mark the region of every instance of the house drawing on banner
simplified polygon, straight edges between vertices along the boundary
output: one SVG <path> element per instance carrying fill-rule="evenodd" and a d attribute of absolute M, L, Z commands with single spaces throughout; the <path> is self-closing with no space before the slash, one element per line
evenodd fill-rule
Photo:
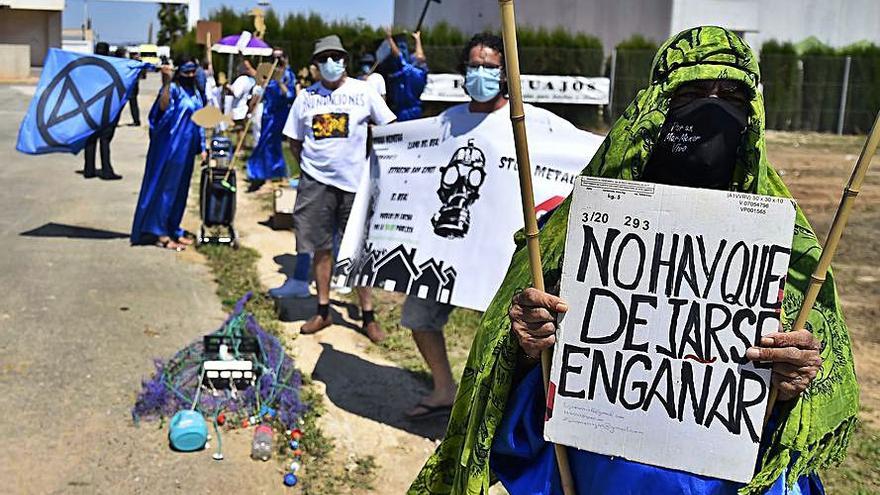
<path fill-rule="evenodd" d="M 385 289 L 383 290 L 409 293 L 412 282 L 418 276 L 418 267 L 414 264 L 415 249 L 407 251 L 403 245 L 399 245 L 392 250 L 388 252 L 380 259 L 375 263 L 373 277 L 371 286 Z"/>
<path fill-rule="evenodd" d="M 451 296 L 453 291 L 457 274 L 456 270 L 452 267 L 449 267 L 444 270 L 445 282 L 441 288 L 439 296 L 437 300 L 442 303 L 449 304 L 451 300 Z"/>
<path fill-rule="evenodd" d="M 410 292 L 420 298 L 432 300 L 437 300 L 441 289 L 445 285 L 446 281 L 442 268 L 442 262 L 439 263 L 432 258 L 420 265 L 419 268 L 420 273 L 413 283 Z"/>
<path fill-rule="evenodd" d="M 375 287 L 390 291 L 411 294 L 423 299 L 434 300 L 446 304 L 450 303 L 457 275 L 456 270 L 450 266 L 444 267 L 444 262 L 431 258 L 416 266 L 416 248 L 408 249 L 403 245 L 399 245 L 389 251 L 375 250 L 371 244 L 366 246 L 355 259 L 346 258 L 336 261 L 333 276 L 337 284 L 348 286 Z"/>

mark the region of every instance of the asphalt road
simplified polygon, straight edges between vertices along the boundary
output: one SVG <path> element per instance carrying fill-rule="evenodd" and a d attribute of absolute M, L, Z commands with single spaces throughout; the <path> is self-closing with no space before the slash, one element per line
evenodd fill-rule
<path fill-rule="evenodd" d="M 76 171 L 82 169 L 82 157 L 63 154 L 28 156 L 14 151 L 18 128 L 35 87 L 0 85 L 0 264 L 0 493 L 168 493 L 180 490 L 189 493 L 264 492 L 281 485 L 269 462 L 261 467 L 245 458 L 247 439 L 223 439 L 228 461 L 212 462 L 209 452 L 176 455 L 167 448 L 166 430 L 151 422 L 135 428 L 129 414 L 142 378 L 152 371 L 152 358 L 168 357 L 187 343 L 217 327 L 224 318 L 210 273 L 193 252 L 180 254 L 151 247 L 130 247 L 128 237 L 148 144 L 147 128 L 125 127 L 131 120 L 126 107 L 112 145 L 113 164 L 123 181 L 84 180 Z M 141 86 L 141 107 L 144 118 L 157 88 L 155 77 Z"/>

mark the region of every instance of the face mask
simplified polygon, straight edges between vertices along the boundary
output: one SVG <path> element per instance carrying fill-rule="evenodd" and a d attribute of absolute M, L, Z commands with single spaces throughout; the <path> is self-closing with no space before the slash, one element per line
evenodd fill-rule
<path fill-rule="evenodd" d="M 195 78 L 192 76 L 181 76 L 183 75 L 179 76 L 179 81 L 182 86 L 189 88 L 193 87 L 195 82 Z"/>
<path fill-rule="evenodd" d="M 476 68 L 468 67 L 465 78 L 465 88 L 470 97 L 479 102 L 486 102 L 496 97 L 500 93 L 501 68 L 487 68 L 480 66 Z"/>
<path fill-rule="evenodd" d="M 329 82 L 335 82 L 341 78 L 345 70 L 345 65 L 343 60 L 341 58 L 338 62 L 332 58 L 328 58 L 325 62 L 318 64 L 319 70 L 323 79 Z"/>
<path fill-rule="evenodd" d="M 739 146 L 748 120 L 745 110 L 723 99 L 706 97 L 697 99 L 679 107 L 670 109 L 642 176 L 641 180 L 663 184 L 714 189 L 727 189 L 731 183 Z"/>
<path fill-rule="evenodd" d="M 372 66 L 373 65 L 363 65 L 361 68 L 361 73 L 366 75 L 367 74 L 369 73 Z"/>

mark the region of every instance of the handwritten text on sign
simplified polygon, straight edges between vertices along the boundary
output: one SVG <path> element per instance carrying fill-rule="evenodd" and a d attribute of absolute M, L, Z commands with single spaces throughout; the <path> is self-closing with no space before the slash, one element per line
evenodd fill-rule
<path fill-rule="evenodd" d="M 552 366 L 552 410 L 544 435 L 554 442 L 654 465 L 741 482 L 749 481 L 753 473 L 769 389 L 769 368 L 756 366 L 744 357 L 746 349 L 759 342 L 761 335 L 778 330 L 782 295 L 788 265 L 795 213 L 791 199 L 584 177 L 577 181 L 569 219 L 561 292 L 571 309 L 562 318 Z"/>

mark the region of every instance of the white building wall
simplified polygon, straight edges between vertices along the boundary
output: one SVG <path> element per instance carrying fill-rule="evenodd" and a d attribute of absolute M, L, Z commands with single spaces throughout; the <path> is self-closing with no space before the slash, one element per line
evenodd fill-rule
<path fill-rule="evenodd" d="M 747 42 L 757 51 L 764 42 L 771 39 L 795 42 L 813 36 L 836 48 L 864 39 L 880 45 L 880 0 L 521 0 L 516 2 L 517 24 L 549 28 L 562 27 L 570 31 L 588 33 L 600 38 L 607 53 L 618 43 L 637 33 L 660 43 L 671 35 L 689 27 L 710 24 L 723 26 L 743 33 Z M 500 30 L 499 4 L 494 0 L 444 0 L 441 4 L 431 3 L 424 23 L 429 26 L 443 20 L 469 34 L 487 29 Z M 425 0 L 395 0 L 394 23 L 399 28 L 414 29 Z"/>
<path fill-rule="evenodd" d="M 619 42 L 637 33 L 659 42 L 667 38 L 671 17 L 672 0 L 520 0 L 516 5 L 517 24 L 551 29 L 561 27 L 573 32 L 582 32 L 596 36 L 601 40 L 607 54 Z M 469 35 L 485 30 L 500 31 L 500 12 L 498 2 L 494 0 L 444 0 L 441 4 L 431 3 L 424 23 L 429 26 L 444 21 Z M 395 0 L 394 23 L 398 28 L 414 29 L 424 4 L 424 0 Z"/>

